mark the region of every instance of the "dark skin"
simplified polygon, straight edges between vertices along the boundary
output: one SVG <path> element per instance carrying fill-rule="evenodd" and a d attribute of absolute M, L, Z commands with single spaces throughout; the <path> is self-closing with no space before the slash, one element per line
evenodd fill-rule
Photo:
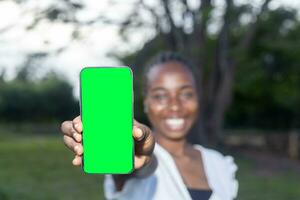
<path fill-rule="evenodd" d="M 144 103 L 147 108 L 147 114 L 152 125 L 157 143 L 163 147 L 171 154 L 184 181 L 187 187 L 198 189 L 209 189 L 209 187 L 205 174 L 202 161 L 201 154 L 198 150 L 194 149 L 192 145 L 187 142 L 186 138 L 189 131 L 197 118 L 199 108 L 198 101 L 198 95 L 196 89 L 195 82 L 191 73 L 179 63 L 174 61 L 175 62 L 169 62 L 153 67 L 148 74 L 148 87 L 147 96 Z M 167 123 L 168 119 L 177 120 L 177 124 L 171 123 Z"/>
<path fill-rule="evenodd" d="M 152 174 L 156 167 L 156 159 L 152 154 L 155 141 L 168 151 L 173 158 L 185 184 L 187 187 L 197 189 L 209 189 L 209 187 L 203 165 L 201 154 L 198 150 L 194 149 L 192 145 L 187 142 L 186 137 L 197 117 L 199 108 L 198 101 L 198 95 L 196 90 L 195 81 L 190 71 L 185 68 L 181 63 L 175 61 L 171 61 L 166 63 L 160 64 L 152 67 L 147 76 L 148 80 L 147 94 L 144 103 L 145 109 L 152 126 L 152 131 L 144 125 L 137 122 L 135 122 L 133 130 L 133 137 L 135 141 L 135 172 L 131 175 L 115 175 L 114 178 L 118 191 L 122 189 L 125 182 L 134 175 L 143 177 Z M 82 157 L 83 149 L 81 144 L 82 138 L 82 124 L 79 116 L 72 121 L 67 121 L 62 124 L 61 129 L 64 135 L 64 143 L 75 153 L 75 157 L 73 161 L 73 165 L 80 166 L 82 162 Z"/>
<path fill-rule="evenodd" d="M 154 149 L 155 141 L 150 129 L 146 126 L 134 120 L 133 133 L 133 137 L 135 145 L 134 167 L 135 169 L 134 173 L 130 175 L 113 175 L 115 182 L 117 190 L 122 190 L 123 186 L 127 179 L 131 178 L 133 176 L 138 176 L 143 177 L 149 174 L 152 174 L 156 167 L 155 159 L 152 154 Z M 83 147 L 82 144 L 82 131 L 83 133 L 81 117 L 79 116 L 70 121 L 64 121 L 61 125 L 61 130 L 64 135 L 63 140 L 64 138 L 64 143 L 75 155 L 75 156 L 72 162 L 74 166 L 81 166 L 82 164 Z"/>

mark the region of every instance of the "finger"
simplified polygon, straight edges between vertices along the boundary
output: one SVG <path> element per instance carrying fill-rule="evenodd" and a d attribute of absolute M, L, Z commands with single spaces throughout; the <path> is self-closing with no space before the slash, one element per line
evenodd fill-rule
<path fill-rule="evenodd" d="M 83 148 L 81 143 L 77 143 L 73 138 L 65 135 L 64 138 L 64 144 L 72 151 L 77 155 L 79 155 L 79 156 L 83 154 Z"/>
<path fill-rule="evenodd" d="M 150 135 L 151 130 L 146 126 L 140 123 L 135 120 L 134 119 L 133 134 L 134 138 L 138 141 L 140 141 L 146 138 L 149 133 Z"/>
<path fill-rule="evenodd" d="M 65 135 L 71 136 L 69 132 L 70 132 L 70 126 L 72 126 L 72 121 L 64 121 L 61 125 L 61 132 Z"/>
<path fill-rule="evenodd" d="M 155 141 L 150 129 L 146 126 L 135 121 L 134 126 L 134 138 L 136 133 L 139 136 L 140 136 L 140 130 L 141 130 L 143 134 L 141 137 L 138 137 L 143 139 L 139 140 L 136 140 L 135 143 L 135 153 L 138 155 L 151 155 L 154 149 Z"/>
<path fill-rule="evenodd" d="M 145 164 L 149 162 L 150 158 L 149 156 L 135 156 L 134 159 L 134 168 L 137 170 L 142 168 Z"/>
<path fill-rule="evenodd" d="M 61 126 L 61 130 L 63 134 L 68 136 L 74 138 L 75 141 L 80 142 L 81 142 L 82 138 L 81 133 L 77 132 L 73 127 L 73 122 L 71 121 L 67 121 L 63 122 Z"/>
<path fill-rule="evenodd" d="M 133 136 L 135 140 L 139 141 L 143 140 L 145 135 L 144 134 L 142 130 L 143 129 L 141 129 L 136 126 L 134 126 L 133 129 Z"/>
<path fill-rule="evenodd" d="M 82 164 L 82 156 L 80 156 L 76 155 L 72 162 L 73 165 L 76 166 L 81 166 Z"/>
<path fill-rule="evenodd" d="M 77 116 L 77 117 L 73 119 L 73 127 L 78 133 L 82 133 L 83 130 L 82 125 L 81 116 Z"/>
<path fill-rule="evenodd" d="M 73 137 L 76 141 L 77 142 L 81 142 L 82 140 L 82 134 L 81 134 L 77 132 L 75 133 L 73 133 Z"/>

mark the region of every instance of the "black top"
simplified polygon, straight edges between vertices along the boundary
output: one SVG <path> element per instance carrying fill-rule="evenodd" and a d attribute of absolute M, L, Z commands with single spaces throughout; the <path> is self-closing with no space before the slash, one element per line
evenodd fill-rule
<path fill-rule="evenodd" d="M 187 188 L 189 192 L 192 199 L 193 200 L 209 200 L 210 196 L 211 196 L 212 192 L 211 190 L 207 190 L 195 189 Z"/>

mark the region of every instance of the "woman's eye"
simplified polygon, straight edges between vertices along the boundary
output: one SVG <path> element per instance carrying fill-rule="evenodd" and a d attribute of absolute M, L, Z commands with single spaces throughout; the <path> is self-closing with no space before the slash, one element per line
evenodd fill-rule
<path fill-rule="evenodd" d="M 182 98 L 187 99 L 189 99 L 194 97 L 194 93 L 192 92 L 185 92 L 181 94 Z"/>
<path fill-rule="evenodd" d="M 152 96 L 153 99 L 158 101 L 162 101 L 168 98 L 166 97 L 168 96 L 161 94 L 157 94 Z"/>

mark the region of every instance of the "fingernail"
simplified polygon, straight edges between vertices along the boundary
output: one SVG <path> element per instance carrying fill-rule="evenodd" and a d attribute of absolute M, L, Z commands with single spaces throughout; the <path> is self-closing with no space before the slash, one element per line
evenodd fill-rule
<path fill-rule="evenodd" d="M 144 134 L 142 130 L 138 128 L 137 131 L 138 137 L 138 141 L 139 141 L 143 140 L 144 136 Z"/>
<path fill-rule="evenodd" d="M 72 164 L 76 166 L 77 164 L 77 159 L 75 157 L 72 162 Z"/>
<path fill-rule="evenodd" d="M 76 138 L 77 142 L 80 142 L 81 138 L 80 134 L 76 134 Z"/>
<path fill-rule="evenodd" d="M 74 133 L 72 135 L 75 140 L 77 136 L 77 135 L 74 131 Z"/>
<path fill-rule="evenodd" d="M 78 145 L 74 147 L 74 151 L 77 153 L 78 153 L 79 147 Z"/>

